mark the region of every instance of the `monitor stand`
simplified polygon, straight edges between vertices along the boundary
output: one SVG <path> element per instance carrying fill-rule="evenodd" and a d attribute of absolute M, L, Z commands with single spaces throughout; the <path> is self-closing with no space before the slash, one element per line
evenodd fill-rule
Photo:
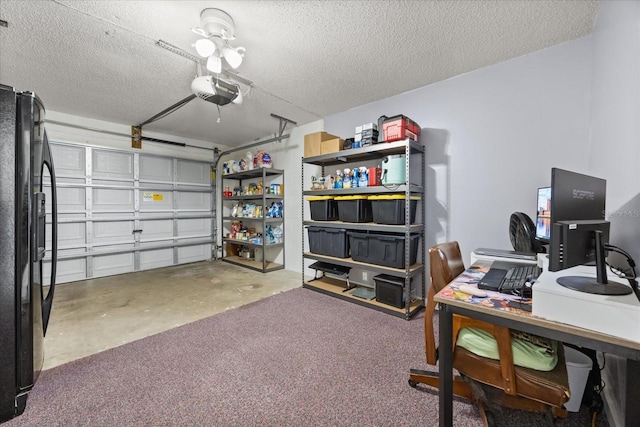
<path fill-rule="evenodd" d="M 564 276 L 556 279 L 557 283 L 567 288 L 586 293 L 604 295 L 625 295 L 630 294 L 634 291 L 631 287 L 615 282 L 608 283 L 606 271 L 605 250 L 605 246 L 602 240 L 602 231 L 594 231 L 595 235 L 596 261 L 596 267 L 597 277 L 595 278 L 584 276 Z"/>

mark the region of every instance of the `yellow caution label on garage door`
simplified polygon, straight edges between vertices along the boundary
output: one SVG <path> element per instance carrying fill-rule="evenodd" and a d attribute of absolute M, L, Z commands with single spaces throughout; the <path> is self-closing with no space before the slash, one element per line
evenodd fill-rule
<path fill-rule="evenodd" d="M 143 194 L 143 202 L 162 201 L 163 199 L 163 194 L 159 193 L 155 193 L 145 192 Z"/>

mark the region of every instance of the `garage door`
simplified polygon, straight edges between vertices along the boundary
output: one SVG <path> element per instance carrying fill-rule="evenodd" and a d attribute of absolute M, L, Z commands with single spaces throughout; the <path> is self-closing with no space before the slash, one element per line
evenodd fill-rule
<path fill-rule="evenodd" d="M 210 163 L 52 141 L 51 146 L 56 175 L 58 200 L 58 258 L 56 283 L 66 282 L 151 269 L 211 259 L 213 238 L 213 193 Z M 45 268 L 46 284 L 50 275 L 50 253 L 47 253 Z M 51 201 L 50 188 L 47 188 L 47 204 Z M 51 237 L 49 216 L 47 238 Z M 49 241 L 46 248 L 52 248 Z"/>

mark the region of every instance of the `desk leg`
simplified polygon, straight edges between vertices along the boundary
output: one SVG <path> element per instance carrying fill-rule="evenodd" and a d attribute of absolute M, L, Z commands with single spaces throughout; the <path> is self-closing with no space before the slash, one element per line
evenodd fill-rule
<path fill-rule="evenodd" d="M 640 414 L 640 407 L 638 404 L 638 400 L 640 397 L 640 361 L 632 360 L 627 360 L 626 367 L 626 395 L 624 404 L 625 406 L 625 426 L 632 426 L 637 425 Z"/>
<path fill-rule="evenodd" d="M 453 368 L 452 364 L 453 360 L 453 347 L 452 342 L 453 324 L 453 316 L 445 304 L 440 304 L 439 317 L 439 375 L 440 379 L 439 386 L 439 427 L 451 427 L 453 423 Z"/>

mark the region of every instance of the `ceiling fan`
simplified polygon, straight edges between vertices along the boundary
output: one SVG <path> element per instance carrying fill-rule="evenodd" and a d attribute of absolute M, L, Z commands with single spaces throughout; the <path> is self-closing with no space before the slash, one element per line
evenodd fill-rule
<path fill-rule="evenodd" d="M 220 76 L 233 74 L 222 69 L 222 58 L 231 68 L 235 69 L 241 65 L 246 49 L 242 47 L 232 47 L 228 42 L 235 39 L 235 24 L 231 16 L 222 10 L 213 8 L 207 8 L 202 11 L 200 17 L 200 26 L 191 30 L 202 37 L 192 45 L 201 57 L 207 58 L 206 68 L 215 75 L 202 75 L 200 59 L 160 39 L 157 44 L 162 47 L 196 62 L 198 70 L 198 74 L 192 82 L 191 87 L 192 94 L 136 126 L 132 126 L 132 146 L 141 148 L 142 126 L 163 118 L 185 105 L 197 97 L 220 107 L 230 103 L 241 104 L 243 100 L 241 89 L 238 83 L 223 78 Z M 245 81 L 251 88 L 252 82 Z M 241 80 L 237 75 L 235 80 Z M 221 122 L 219 116 L 216 122 Z"/>
<path fill-rule="evenodd" d="M 192 45 L 200 56 L 207 59 L 206 68 L 217 76 L 199 76 L 195 78 L 191 85 L 192 92 L 200 98 L 218 105 L 225 105 L 231 102 L 238 104 L 242 103 L 242 96 L 239 85 L 228 82 L 218 77 L 222 71 L 222 59 L 235 70 L 241 65 L 246 49 L 242 47 L 232 47 L 228 42 L 235 39 L 235 24 L 231 16 L 222 10 L 214 8 L 206 8 L 200 14 L 200 27 L 192 28 L 192 31 L 202 37 Z"/>
<path fill-rule="evenodd" d="M 203 75 L 201 71 L 201 59 L 165 41 L 158 40 L 156 44 L 170 51 L 195 62 L 197 66 L 197 76 L 191 83 L 192 94 L 141 123 L 132 127 L 132 148 L 141 148 L 143 139 L 158 142 L 184 146 L 186 144 L 142 136 L 142 127 L 172 113 L 194 99 L 198 98 L 214 104 L 219 108 L 230 103 L 241 104 L 243 100 L 240 83 L 252 89 L 255 84 L 227 69 L 222 69 L 222 58 L 234 70 L 241 65 L 246 49 L 242 47 L 232 47 L 228 42 L 235 39 L 235 24 L 230 15 L 220 9 L 208 8 L 202 11 L 200 17 L 200 27 L 191 30 L 202 37 L 192 45 L 200 57 L 207 58 L 206 69 L 215 75 Z M 271 141 L 278 141 L 289 136 L 283 133 L 288 123 L 296 126 L 296 122 L 272 113 L 271 116 L 279 120 L 278 135 L 271 139 L 254 143 L 261 144 Z M 219 116 L 216 122 L 221 122 Z"/>

